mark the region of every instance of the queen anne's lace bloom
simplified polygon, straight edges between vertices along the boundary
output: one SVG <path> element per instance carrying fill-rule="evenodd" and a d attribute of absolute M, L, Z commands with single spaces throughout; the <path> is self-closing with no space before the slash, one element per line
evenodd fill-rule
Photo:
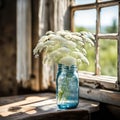
<path fill-rule="evenodd" d="M 43 61 L 46 62 L 51 63 L 51 62 L 64 64 L 69 66 L 70 65 L 78 65 L 82 63 L 83 62 L 87 64 L 89 64 L 89 62 L 86 56 L 87 53 L 84 47 L 86 43 L 90 44 L 92 47 L 94 44 L 95 39 L 94 36 L 89 32 L 78 32 L 62 31 L 52 32 L 54 31 L 49 31 L 43 36 L 42 36 L 38 42 L 38 43 L 33 51 L 35 56 L 38 56 L 40 52 L 44 51 L 45 57 Z"/>
<path fill-rule="evenodd" d="M 67 66 L 76 65 L 76 59 L 74 57 L 67 55 L 68 56 L 64 56 L 64 57 L 60 59 L 59 63 L 63 64 Z"/>

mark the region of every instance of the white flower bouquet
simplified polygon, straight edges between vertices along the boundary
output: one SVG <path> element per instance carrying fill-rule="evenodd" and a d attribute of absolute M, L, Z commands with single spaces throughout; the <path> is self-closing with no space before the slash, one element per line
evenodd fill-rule
<path fill-rule="evenodd" d="M 76 65 L 78 67 L 83 62 L 87 64 L 89 64 L 89 62 L 86 56 L 87 53 L 85 49 L 85 45 L 86 43 L 90 45 L 90 46 L 94 46 L 94 43 L 95 39 L 93 35 L 89 32 L 73 32 L 67 31 L 63 30 L 65 31 L 59 31 L 55 32 L 51 31 L 46 32 L 46 34 L 45 35 L 41 37 L 33 51 L 35 56 L 38 56 L 40 52 L 43 52 L 44 50 L 45 56 L 43 60 L 44 63 L 52 63 L 63 64 L 68 66 L 72 65 Z"/>

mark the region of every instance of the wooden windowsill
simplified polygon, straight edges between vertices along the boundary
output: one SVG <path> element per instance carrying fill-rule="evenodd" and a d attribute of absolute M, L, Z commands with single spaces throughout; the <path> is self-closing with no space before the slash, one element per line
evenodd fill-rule
<path fill-rule="evenodd" d="M 120 92 L 108 90 L 96 88 L 93 88 L 80 86 L 80 97 L 91 100 L 94 100 L 100 102 L 109 104 L 113 105 L 120 106 Z"/>
<path fill-rule="evenodd" d="M 55 94 L 51 93 L 42 93 L 44 94 L 39 94 L 25 95 L 9 97 L 1 97 L 0 100 L 0 120 L 18 120 L 32 120 L 36 119 L 43 120 L 47 119 L 48 116 L 52 117 L 56 115 L 57 115 L 57 117 L 62 114 L 65 114 L 69 116 L 70 113 L 78 114 L 79 116 L 85 112 L 90 113 L 95 112 L 99 110 L 99 102 L 89 101 L 91 100 L 81 99 L 80 97 L 80 101 L 78 107 L 75 109 L 64 110 L 62 111 L 58 110 L 56 104 Z M 58 120 L 60 119 L 58 118 L 57 118 Z M 51 115 L 53 116 L 50 116 Z"/>
<path fill-rule="evenodd" d="M 120 87 L 118 83 L 117 82 L 117 77 L 108 76 L 100 75 L 94 75 L 94 73 L 84 71 L 80 71 L 79 73 L 80 85 L 80 97 L 87 99 L 98 101 L 104 103 L 110 104 L 118 106 L 120 106 Z"/>
<path fill-rule="evenodd" d="M 110 90 L 114 90 L 119 91 L 120 89 L 120 88 L 117 82 L 117 77 L 102 75 L 95 75 L 94 73 L 85 71 L 80 71 L 79 73 L 80 85 L 82 86 L 94 88 L 105 89 Z"/>

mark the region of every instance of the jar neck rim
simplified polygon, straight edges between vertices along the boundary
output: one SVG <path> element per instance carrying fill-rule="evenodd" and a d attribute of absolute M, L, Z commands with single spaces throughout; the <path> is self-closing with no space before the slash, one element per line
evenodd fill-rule
<path fill-rule="evenodd" d="M 63 68 L 77 68 L 77 66 L 76 65 L 66 66 L 68 65 L 63 65 Z"/>

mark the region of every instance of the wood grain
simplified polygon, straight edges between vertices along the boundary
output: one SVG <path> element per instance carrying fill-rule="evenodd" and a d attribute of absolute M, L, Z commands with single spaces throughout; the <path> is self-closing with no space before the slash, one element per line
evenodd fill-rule
<path fill-rule="evenodd" d="M 120 92 L 107 90 L 101 89 L 97 89 L 85 87 L 80 86 L 80 97 L 93 100 L 98 101 L 104 103 L 110 104 L 118 106 L 120 106 Z"/>
<path fill-rule="evenodd" d="M 53 120 L 57 119 L 58 120 L 62 120 L 66 119 L 70 120 L 74 119 L 77 120 L 81 118 L 81 120 L 88 120 L 89 116 L 89 113 L 94 112 L 99 110 L 99 103 L 97 102 L 86 100 L 81 98 L 78 107 L 75 109 L 63 110 L 59 110 L 57 107 L 56 103 L 55 94 L 49 93 L 45 93 L 43 94 L 37 94 L 20 96 L 8 97 L 1 97 L 0 100 L 0 120 L 37 120 L 45 120 L 50 119 L 48 120 Z"/>

